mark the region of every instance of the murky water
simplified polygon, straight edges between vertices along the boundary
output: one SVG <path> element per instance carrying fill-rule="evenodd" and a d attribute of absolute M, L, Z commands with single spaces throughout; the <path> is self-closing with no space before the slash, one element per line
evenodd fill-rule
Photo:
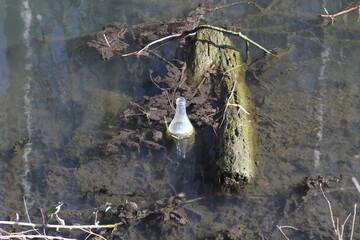
<path fill-rule="evenodd" d="M 111 125 L 113 118 L 132 101 L 138 100 L 152 88 L 148 70 L 157 62 L 144 58 L 126 58 L 116 57 L 106 62 L 102 61 L 95 51 L 87 48 L 86 41 L 106 23 L 116 21 L 132 24 L 186 16 L 187 11 L 196 6 L 196 1 L 78 1 L 0 0 L 0 100 L 2 107 L 0 111 L 0 220 L 15 219 L 15 213 L 19 213 L 21 220 L 26 221 L 22 196 L 27 197 L 27 205 L 34 218 L 40 219 L 40 208 L 46 209 L 60 201 L 67 202 L 68 217 L 82 211 L 110 201 L 115 205 L 125 200 L 123 194 L 141 189 L 150 194 L 149 201 L 168 196 L 179 191 L 187 191 L 191 197 L 206 196 L 204 200 L 187 205 L 182 209 L 190 220 L 187 226 L 177 228 L 170 237 L 159 230 L 149 235 L 145 226 L 134 229 L 129 238 L 193 239 L 215 236 L 218 231 L 240 224 L 251 230 L 256 237 L 263 236 L 267 239 L 283 239 L 275 225 L 289 225 L 306 229 L 305 233 L 287 229 L 289 239 L 333 239 L 332 226 L 327 203 L 321 194 L 315 190 L 303 198 L 295 196 L 295 187 L 306 176 L 326 175 L 343 176 L 343 180 L 325 192 L 333 205 L 334 214 L 342 223 L 360 197 L 350 178 L 355 177 L 359 179 L 360 161 L 360 78 L 360 32 L 356 11 L 339 17 L 332 27 L 316 17 L 326 9 L 331 13 L 340 12 L 346 1 L 276 1 L 263 15 L 250 5 L 235 6 L 209 15 L 212 24 L 222 24 L 228 21 L 238 21 L 247 35 L 267 48 L 291 48 L 289 54 L 280 59 L 272 59 L 270 69 L 261 76 L 259 82 L 249 81 L 261 116 L 258 120 L 261 142 L 261 151 L 259 159 L 259 175 L 255 183 L 238 196 L 222 196 L 214 189 L 208 189 L 204 156 L 190 155 L 185 162 L 177 160 L 175 156 L 159 153 L 150 160 L 144 151 L 125 150 L 125 154 L 98 158 L 96 145 L 116 134 L 117 126 Z M 110 196 L 93 194 L 94 186 L 108 185 L 114 194 Z M 355 239 L 359 238 L 360 228 L 356 222 Z M 252 48 L 253 58 L 259 55 L 259 50 Z M 259 1 L 260 6 L 267 6 L 270 1 Z M 344 232 L 350 233 L 349 222 Z M 238 46 L 243 47 L 242 41 L 236 40 Z"/>

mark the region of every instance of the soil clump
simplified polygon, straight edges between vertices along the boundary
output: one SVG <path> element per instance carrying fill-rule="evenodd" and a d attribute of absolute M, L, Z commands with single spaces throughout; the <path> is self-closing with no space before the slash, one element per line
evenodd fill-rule
<path fill-rule="evenodd" d="M 195 88 L 186 81 L 189 73 L 187 67 L 193 41 L 190 36 L 179 40 L 179 48 L 182 58 L 169 61 L 153 50 L 142 51 L 142 56 L 158 59 L 165 64 L 165 71 L 160 73 L 150 69 L 150 79 L 154 85 L 154 95 L 145 96 L 138 102 L 129 102 L 130 107 L 121 113 L 116 123 L 119 128 L 118 134 L 102 144 L 100 149 L 103 154 L 108 155 L 124 151 L 129 148 L 139 152 L 150 151 L 157 151 L 166 152 L 170 141 L 166 137 L 166 126 L 169 125 L 175 113 L 175 99 L 181 96 L 187 99 L 187 115 L 197 131 L 197 136 L 202 142 L 197 141 L 196 155 L 201 156 L 197 163 L 205 166 L 207 175 L 202 181 L 219 184 L 218 179 L 213 177 L 216 171 L 214 162 L 216 158 L 214 152 L 208 149 L 215 149 L 217 135 L 224 113 L 224 101 L 218 87 L 211 79 L 223 79 L 227 74 L 212 66 L 206 70 L 199 84 Z M 183 33 L 191 30 L 197 26 L 206 23 L 205 14 L 214 10 L 212 2 L 208 1 L 189 13 L 185 19 L 172 19 L 166 22 L 156 23 L 148 23 L 131 26 L 118 23 L 106 24 L 102 30 L 96 34 L 96 39 L 88 42 L 89 46 L 95 48 L 104 60 L 108 60 L 116 54 L 122 55 L 126 52 L 135 51 L 134 44 L 142 46 L 168 35 Z M 171 209 L 164 213 L 160 206 L 155 206 L 154 213 L 161 212 L 150 217 L 144 227 L 147 228 L 149 223 L 153 229 L 155 222 L 159 224 L 159 217 L 163 220 L 174 220 L 172 221 L 160 221 L 164 224 L 159 226 L 159 231 L 170 237 L 175 227 L 170 222 L 180 225 L 185 225 L 187 220 L 179 211 Z M 142 218 L 141 213 L 131 204 L 127 203 L 117 209 L 116 215 L 126 223 Z M 244 234 L 244 228 L 240 227 L 235 228 L 220 234 L 216 239 L 235 239 Z M 262 62 L 257 68 L 254 63 L 249 71 L 256 72 L 256 77 L 260 76 L 268 64 Z M 111 194 L 108 189 L 100 187 L 97 191 Z M 227 25 L 226 28 L 232 28 L 236 27 Z"/>
<path fill-rule="evenodd" d="M 165 150 L 166 141 L 165 137 L 165 128 L 170 122 L 175 112 L 175 99 L 181 96 L 187 99 L 187 110 L 189 118 L 196 128 L 203 132 L 207 129 L 206 134 L 217 136 L 217 131 L 222 120 L 224 104 L 216 85 L 209 79 L 214 78 L 222 79 L 226 74 L 213 67 L 207 69 L 200 83 L 196 88 L 191 86 L 187 82 L 188 69 L 187 64 L 189 60 L 193 40 L 190 36 L 183 39 L 181 35 L 179 43 L 182 59 L 177 59 L 170 61 L 160 56 L 156 51 L 150 50 L 142 51 L 140 55 L 152 58 L 156 58 L 165 63 L 165 73 L 156 73 L 150 69 L 150 78 L 156 87 L 154 95 L 146 96 L 138 103 L 130 102 L 131 107 L 120 114 L 119 133 L 101 147 L 101 151 L 106 155 L 114 153 L 126 148 L 133 148 L 139 151 L 143 147 L 159 150 Z M 221 7 L 214 7 L 213 1 L 205 1 L 192 11 L 183 19 L 171 19 L 165 22 L 155 23 L 147 23 L 131 26 L 119 23 L 106 24 L 96 35 L 96 39 L 88 42 L 89 46 L 96 49 L 104 60 L 108 60 L 116 54 L 122 55 L 126 52 L 134 51 L 134 45 L 144 46 L 150 42 L 168 35 L 185 33 L 202 24 L 206 24 L 206 13 L 217 10 Z M 260 64 L 253 63 L 247 71 L 247 76 L 256 76 L 257 79 L 271 65 L 265 55 L 257 60 Z M 230 29 L 239 28 L 228 24 L 223 28 Z M 263 69 L 265 64 L 267 68 Z"/>
<path fill-rule="evenodd" d="M 114 137 L 102 146 L 102 152 L 107 155 L 114 153 L 126 148 L 133 148 L 139 151 L 142 146 L 157 150 L 165 150 L 166 141 L 165 136 L 165 126 L 169 124 L 175 112 L 175 102 L 176 98 L 181 96 L 187 99 L 187 110 L 190 121 L 194 124 L 196 128 L 209 128 L 214 134 L 219 125 L 221 114 L 220 95 L 215 91 L 215 87 L 209 79 L 213 76 L 222 77 L 222 73 L 211 68 L 207 70 L 201 83 L 197 88 L 192 87 L 186 82 L 187 74 L 187 57 L 179 60 L 169 61 L 163 58 L 153 50 L 148 50 L 140 53 L 148 57 L 158 58 L 165 63 L 165 73 L 163 77 L 150 70 L 150 78 L 157 89 L 155 94 L 151 96 L 144 96 L 142 100 L 136 103 L 130 102 L 131 107 L 120 114 L 120 127 L 119 134 Z M 185 19 L 172 19 L 166 22 L 156 23 L 148 23 L 131 26 L 118 23 L 106 24 L 102 30 L 96 34 L 96 40 L 88 41 L 89 46 L 95 48 L 100 54 L 104 60 L 108 60 L 116 53 L 132 50 L 134 45 L 145 45 L 152 41 L 168 35 L 187 32 L 191 30 L 195 27 L 206 22 L 205 17 L 206 13 L 214 10 L 212 1 L 207 1 L 189 13 Z M 179 42 L 179 48 L 183 52 L 182 56 L 189 56 L 192 40 L 191 38 L 182 38 Z"/>

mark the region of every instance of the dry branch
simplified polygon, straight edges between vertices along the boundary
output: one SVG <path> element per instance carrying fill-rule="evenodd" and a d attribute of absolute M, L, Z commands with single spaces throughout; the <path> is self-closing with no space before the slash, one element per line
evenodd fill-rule
<path fill-rule="evenodd" d="M 282 229 L 285 228 L 293 229 L 294 230 L 299 231 L 299 229 L 295 227 L 291 226 L 282 226 L 276 225 L 276 226 L 284 237 L 285 237 L 286 240 L 290 240 Z"/>
<path fill-rule="evenodd" d="M 277 56 L 271 52 L 264 47 L 259 44 L 240 32 L 236 32 L 218 27 L 210 25 L 200 25 L 192 30 L 177 34 L 169 35 L 151 42 L 141 49 L 140 50 L 128 53 L 122 53 L 117 51 L 113 49 L 108 40 L 105 34 L 103 34 L 104 39 L 108 47 L 115 53 L 124 57 L 129 56 L 140 55 L 145 51 L 151 46 L 157 43 L 163 42 L 164 41 L 168 41 L 172 39 L 180 38 L 184 38 L 190 36 L 195 35 L 198 30 L 205 29 L 211 29 L 217 31 L 235 36 L 237 36 L 250 43 L 262 50 L 274 56 Z"/>
<path fill-rule="evenodd" d="M 46 224 L 32 223 L 13 221 L 0 221 L 0 224 L 7 225 L 31 227 L 41 228 L 39 227 L 51 228 L 70 229 L 85 229 L 85 228 L 90 229 L 111 228 L 115 228 L 120 225 L 123 225 L 123 222 L 115 223 L 116 224 L 100 225 L 66 225 Z"/>
<path fill-rule="evenodd" d="M 335 18 L 336 17 L 349 12 L 353 11 L 357 9 L 359 10 L 359 16 L 358 21 L 360 21 L 360 4 L 355 5 L 357 6 L 352 7 L 337 13 L 333 14 L 329 14 L 327 10 L 325 9 L 324 9 L 327 14 L 321 14 L 320 17 L 325 18 L 330 18 L 331 20 L 331 22 L 332 24 Z"/>

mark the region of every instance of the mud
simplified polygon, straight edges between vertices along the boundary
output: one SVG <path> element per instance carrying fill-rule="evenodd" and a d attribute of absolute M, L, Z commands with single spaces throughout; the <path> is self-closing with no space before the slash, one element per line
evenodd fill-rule
<path fill-rule="evenodd" d="M 212 11 L 211 6 L 214 4 L 210 1 L 206 1 L 198 6 L 199 7 L 188 13 L 187 17 L 183 19 L 172 19 L 168 21 L 159 23 L 146 23 L 133 26 L 129 26 L 125 24 L 117 23 L 110 23 L 105 25 L 102 31 L 98 32 L 96 35 L 96 40 L 88 41 L 88 46 L 95 48 L 100 54 L 104 60 L 107 60 L 114 56 L 115 52 L 122 52 L 126 50 L 133 49 L 135 43 L 139 46 L 148 44 L 150 42 L 158 39 L 164 36 L 180 33 L 191 30 L 205 21 L 205 16 L 206 12 Z M 111 48 L 108 48 L 110 44 Z M 106 36 L 105 40 L 104 34 Z"/>
<path fill-rule="evenodd" d="M 214 78 L 222 79 L 224 73 L 212 68 L 208 69 L 200 83 L 197 87 L 190 87 L 187 82 L 187 63 L 192 44 L 192 38 L 186 38 L 178 42 L 179 54 L 180 58 L 170 61 L 164 59 L 155 52 L 148 50 L 144 56 L 163 62 L 163 71 L 158 71 L 155 67 L 149 71 L 155 94 L 143 97 L 139 102 L 129 102 L 130 107 L 119 114 L 119 118 L 114 121 L 112 125 L 118 126 L 118 133 L 100 146 L 99 150 L 106 156 L 110 156 L 128 152 L 132 148 L 136 154 L 143 154 L 151 157 L 161 154 L 169 155 L 168 149 L 171 144 L 166 136 L 166 127 L 170 122 L 175 112 L 175 99 L 180 96 L 187 98 L 187 109 L 188 115 L 198 133 L 196 145 L 195 156 L 202 156 L 196 167 L 202 169 L 204 181 L 216 188 L 218 184 L 217 179 L 212 177 L 216 172 L 214 165 L 215 153 L 209 153 L 209 149 L 213 149 L 216 142 L 218 128 L 223 114 L 222 109 L 223 101 L 217 90 L 217 86 L 209 79 Z M 96 39 L 88 43 L 89 46 L 95 48 L 101 55 L 103 59 L 109 59 L 119 52 L 125 53 L 134 50 L 133 45 L 145 45 L 152 41 L 167 35 L 189 31 L 206 20 L 205 13 L 213 10 L 212 5 L 208 3 L 198 7 L 183 20 L 173 19 L 167 22 L 129 26 L 114 23 L 105 25 L 103 30 L 96 35 Z M 181 210 L 167 211 L 151 216 L 137 227 L 146 228 L 147 238 L 153 234 L 155 238 L 161 235 L 163 239 L 177 239 L 191 230 L 187 226 L 180 231 L 179 227 L 187 224 L 186 215 Z M 259 77 L 270 67 L 270 59 L 264 54 L 248 68 L 248 75 Z M 135 209 L 132 204 L 120 207 L 118 215 L 128 226 L 135 219 L 142 218 L 142 214 Z M 237 239 L 246 232 L 249 240 L 253 236 L 252 232 L 244 228 L 235 227 L 219 234 L 215 239 Z M 104 186 L 96 189 L 96 192 L 105 195 L 112 195 L 113 191 Z M 236 28 L 237 26 L 227 26 L 227 28 Z M 194 210 L 190 215 L 198 212 Z M 171 188 L 176 188 L 169 183 Z M 139 234 L 137 230 L 132 232 Z M 132 234 L 126 232 L 122 234 Z M 250 77 L 249 81 L 253 81 Z"/>
<path fill-rule="evenodd" d="M 303 166 L 304 160 L 309 162 L 313 158 L 314 150 L 313 136 L 319 126 L 314 105 L 319 101 L 317 92 L 310 93 L 305 91 L 289 92 L 286 88 L 291 85 L 284 81 L 274 91 L 271 84 L 276 85 L 278 80 L 297 70 L 294 66 L 287 70 L 282 66 L 271 75 L 272 83 L 262 78 L 262 74 L 269 69 L 272 62 L 267 56 L 263 56 L 248 67 L 247 80 L 256 91 L 255 100 L 257 106 L 262 108 L 257 118 L 261 135 L 261 159 L 272 160 L 267 163 L 259 163 L 261 173 L 260 179 L 271 179 L 272 183 L 257 182 L 253 187 L 263 194 L 258 200 L 243 200 L 250 209 L 241 209 L 242 199 L 236 210 L 224 205 L 215 215 L 203 205 L 188 206 L 184 211 L 185 215 L 202 224 L 197 225 L 187 224 L 180 229 L 166 221 L 161 221 L 156 217 L 150 218 L 131 233 L 144 234 L 141 230 L 151 236 L 166 239 L 180 239 L 191 231 L 197 230 L 197 236 L 206 236 L 210 239 L 266 239 L 264 232 L 272 238 L 280 238 L 275 225 L 292 222 L 297 226 L 304 226 L 302 230 L 288 236 L 300 239 L 306 234 L 327 239 L 330 235 L 325 228 L 319 227 L 317 216 L 328 216 L 327 208 L 323 207 L 314 216 L 312 206 L 319 206 L 319 193 L 318 188 L 319 184 L 337 182 L 337 177 L 309 177 L 303 182 L 303 178 L 310 170 Z M 167 155 L 168 142 L 165 136 L 165 125 L 169 123 L 174 112 L 174 101 L 180 94 L 188 99 L 188 111 L 190 119 L 203 135 L 200 139 L 210 146 L 214 146 L 221 109 L 219 105 L 219 97 L 214 90 L 214 86 L 208 80 L 210 76 L 221 77 L 222 73 L 209 69 L 199 89 L 191 89 L 186 82 L 186 62 L 192 40 L 188 38 L 179 42 L 179 58 L 172 62 L 162 58 L 156 52 L 148 51 L 146 56 L 163 62 L 165 71 L 151 69 L 150 77 L 154 84 L 154 95 L 146 96 L 121 113 L 118 120 L 119 133 L 101 146 L 102 154 L 110 156 L 125 152 L 125 149 L 131 148 L 139 154 L 148 154 L 153 157 L 159 154 Z M 139 49 L 151 41 L 172 33 L 179 33 L 190 28 L 174 30 L 181 21 L 171 20 L 170 24 L 162 23 L 153 25 L 158 29 L 151 29 L 151 24 L 131 27 L 114 24 L 107 25 L 89 45 L 96 48 L 105 60 L 114 56 L 114 51 L 130 52 Z M 212 170 L 207 167 L 212 159 L 212 154 L 207 153 L 197 164 L 202 170 L 199 175 Z M 217 194 L 210 183 L 214 180 L 203 177 L 205 193 Z M 199 7 L 198 12 L 201 17 L 193 21 L 197 23 L 207 18 L 201 13 L 207 11 Z M 216 235 L 210 237 L 206 229 L 224 229 Z M 224 225 L 223 222 L 240 222 L 244 223 L 240 225 Z M 230 29 L 240 29 L 238 24 L 225 26 Z M 104 40 L 103 33 L 106 33 L 112 50 Z M 139 43 L 139 48 L 133 47 L 132 41 Z M 116 45 L 119 31 L 121 42 Z M 256 190 L 245 195 L 258 194 Z M 227 199 L 227 203 L 235 204 L 231 200 Z M 170 183 L 167 187 L 176 188 Z M 143 174 L 151 172 L 144 169 Z M 211 149 L 198 144 L 202 148 Z M 198 156 L 205 152 L 198 152 Z M 288 187 L 284 188 L 284 181 Z M 262 216 L 261 211 L 267 214 Z M 208 161 L 204 164 L 206 156 Z M 232 217 L 236 211 L 236 217 Z"/>
<path fill-rule="evenodd" d="M 178 67 L 167 65 L 167 75 L 163 77 L 156 76 L 151 78 L 161 93 L 151 96 L 145 96 L 141 102 L 137 103 L 131 103 L 132 107 L 124 111 L 120 116 L 119 123 L 120 127 L 119 134 L 115 136 L 103 146 L 102 151 L 106 154 L 113 153 L 128 147 L 138 150 L 143 146 L 157 150 L 167 150 L 164 146 L 167 140 L 165 136 L 166 125 L 170 123 L 175 112 L 174 105 L 176 98 L 182 96 L 188 99 L 187 105 L 187 109 L 190 120 L 195 126 L 198 129 L 210 128 L 216 130 L 219 124 L 216 117 L 219 117 L 220 112 L 218 100 L 218 96 L 214 95 L 211 90 L 214 86 L 209 82 L 205 78 L 201 88 L 195 89 L 189 87 L 185 81 L 185 75 L 181 70 L 185 65 Z"/>
<path fill-rule="evenodd" d="M 216 90 L 217 86 L 209 79 L 214 78 L 222 78 L 224 74 L 214 69 L 208 69 L 199 85 L 195 88 L 190 86 L 186 81 L 187 75 L 187 63 L 192 44 L 192 40 L 189 38 L 179 42 L 179 47 L 183 53 L 178 55 L 185 57 L 181 59 L 176 59 L 170 62 L 160 57 L 160 60 L 165 62 L 165 77 L 163 72 L 158 73 L 150 69 L 150 78 L 154 85 L 158 93 L 150 96 L 144 96 L 142 100 L 136 103 L 130 102 L 131 108 L 126 109 L 120 116 L 119 122 L 117 123 L 120 127 L 119 134 L 102 146 L 102 152 L 107 155 L 129 147 L 135 149 L 139 152 L 142 146 L 149 147 L 158 150 L 165 150 L 166 141 L 165 136 L 165 128 L 170 122 L 175 111 L 175 101 L 177 97 L 182 96 L 188 99 L 187 106 L 188 115 L 192 123 L 201 131 L 205 129 L 211 129 L 215 135 L 221 121 L 222 115 L 221 108 L 223 103 L 221 98 Z M 209 3 L 202 5 L 190 13 L 185 20 L 176 20 L 177 26 L 168 27 L 175 21 L 173 19 L 166 23 L 154 24 L 143 24 L 131 27 L 125 26 L 121 26 L 117 23 L 105 25 L 103 31 L 99 32 L 96 39 L 87 43 L 91 47 L 95 47 L 104 59 L 108 59 L 112 57 L 115 52 L 127 49 L 132 41 L 143 45 L 162 36 L 186 31 L 190 30 L 201 22 L 205 20 L 204 13 L 214 10 L 210 7 L 205 8 Z M 270 67 L 270 60 L 268 55 L 265 54 L 250 65 L 247 72 L 248 81 L 259 81 L 259 77 Z M 132 39 L 127 39 L 123 33 L 137 30 L 139 34 L 131 33 Z M 156 58 L 160 56 L 149 49 L 146 54 L 149 57 Z M 105 33 L 112 48 L 109 48 L 103 36 Z M 155 37 L 150 39 L 144 38 L 144 34 L 146 36 L 150 35 Z M 120 41 L 129 41 L 128 45 Z M 119 45 L 113 45 L 117 40 Z M 166 28 L 159 27 L 166 25 Z"/>
<path fill-rule="evenodd" d="M 165 60 L 166 76 L 160 76 L 151 71 L 150 76 L 159 93 L 151 96 L 145 96 L 141 102 L 135 103 L 131 103 L 132 107 L 124 111 L 120 118 L 120 129 L 119 134 L 115 136 L 102 147 L 102 152 L 107 155 L 128 147 L 133 148 L 139 151 L 142 146 L 149 147 L 158 150 L 166 150 L 164 146 L 166 141 L 164 132 L 166 124 L 169 124 L 174 113 L 174 103 L 177 97 L 182 96 L 189 100 L 187 108 L 190 119 L 197 127 L 209 127 L 216 129 L 218 124 L 214 117 L 219 111 L 217 102 L 218 98 L 211 93 L 212 84 L 206 80 L 209 75 L 215 73 L 210 70 L 201 87 L 194 89 L 188 86 L 186 82 L 186 59 L 178 59 L 171 62 Z M 141 46 L 167 35 L 188 31 L 205 22 L 205 14 L 213 10 L 211 1 L 206 1 L 188 14 L 186 18 L 182 19 L 172 19 L 168 21 L 159 23 L 149 23 L 132 26 L 128 26 L 117 23 L 106 24 L 103 30 L 96 34 L 96 40 L 88 41 L 89 46 L 95 48 L 101 55 L 103 59 L 109 59 L 114 56 L 114 53 L 128 51 L 135 46 Z M 187 39 L 182 39 L 179 43 L 179 47 L 183 53 L 179 55 L 186 56 L 190 50 L 191 40 Z M 155 52 L 149 51 L 145 55 L 151 57 L 160 57 Z M 105 41 L 104 34 L 107 38 Z"/>

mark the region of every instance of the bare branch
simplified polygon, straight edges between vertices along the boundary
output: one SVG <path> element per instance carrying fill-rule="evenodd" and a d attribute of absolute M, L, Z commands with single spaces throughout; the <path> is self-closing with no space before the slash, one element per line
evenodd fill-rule
<path fill-rule="evenodd" d="M 330 15 L 326 9 L 325 7 L 324 9 L 327 14 L 324 14 L 320 15 L 320 17 L 325 18 L 330 18 L 333 23 L 334 18 L 343 14 L 353 11 L 357 9 L 359 9 L 360 12 L 360 4 L 358 5 L 357 5 L 353 7 L 342 11 L 335 14 Z"/>
<path fill-rule="evenodd" d="M 276 226 L 284 237 L 285 237 L 286 240 L 290 240 L 282 229 L 285 228 L 294 229 L 292 230 L 301 231 L 297 228 L 292 226 L 282 226 L 276 225 Z"/>
<path fill-rule="evenodd" d="M 323 196 L 327 202 L 328 204 L 331 217 L 331 219 L 335 233 L 337 234 L 335 235 L 338 235 L 338 231 L 336 226 L 335 223 L 333 214 L 332 209 L 331 203 L 330 202 L 326 196 L 323 190 L 322 185 L 320 182 L 320 189 L 323 195 Z"/>
<path fill-rule="evenodd" d="M 355 222 L 356 214 L 357 204 L 354 204 L 354 212 L 352 224 L 351 233 L 350 240 L 354 239 L 353 238 L 353 234 L 354 232 Z"/>
<path fill-rule="evenodd" d="M 360 193 L 360 185 L 355 177 L 352 177 L 352 180 L 359 193 Z"/>

